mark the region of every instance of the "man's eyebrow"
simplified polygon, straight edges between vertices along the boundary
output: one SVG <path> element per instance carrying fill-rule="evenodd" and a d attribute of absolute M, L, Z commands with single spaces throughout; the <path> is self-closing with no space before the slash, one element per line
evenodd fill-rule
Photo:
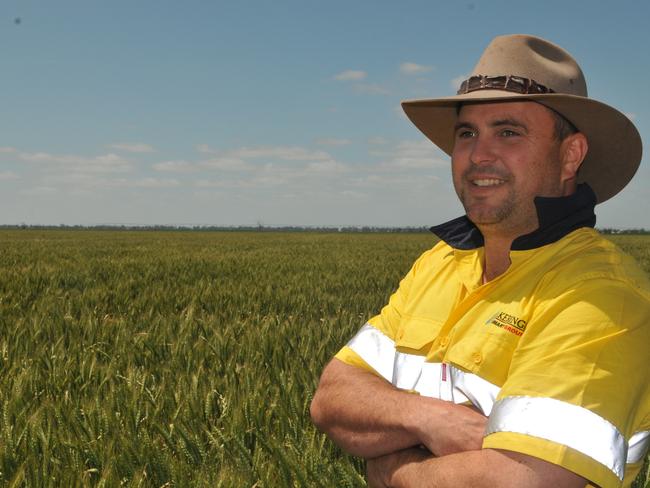
<path fill-rule="evenodd" d="M 458 131 L 460 129 L 474 129 L 477 127 L 476 126 L 468 122 L 460 121 L 454 125 L 454 133 Z"/>
<path fill-rule="evenodd" d="M 514 118 L 508 117 L 504 117 L 506 118 L 497 119 L 488 123 L 489 126 L 494 127 L 508 126 L 521 128 L 527 131 L 528 126 L 524 123 Z M 476 129 L 476 125 L 470 122 L 466 121 L 458 121 L 454 126 L 454 132 L 456 132 L 460 129 Z"/>
<path fill-rule="evenodd" d="M 524 129 L 529 128 L 524 123 L 516 119 L 506 117 L 506 118 L 494 120 L 489 125 L 493 127 L 505 126 L 509 126 L 518 127 Z"/>

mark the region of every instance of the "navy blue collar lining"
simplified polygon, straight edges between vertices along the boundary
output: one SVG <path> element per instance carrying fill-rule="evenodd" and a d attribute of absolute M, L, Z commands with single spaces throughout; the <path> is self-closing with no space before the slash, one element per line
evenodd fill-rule
<path fill-rule="evenodd" d="M 539 228 L 528 234 L 517 237 L 511 245 L 511 250 L 527 250 L 537 248 L 555 242 L 574 230 L 584 227 L 594 227 L 596 222 L 594 210 L 596 203 L 596 196 L 587 183 L 578 185 L 576 192 L 571 195 L 563 197 L 536 197 L 534 201 L 536 207 L 539 223 Z M 484 239 L 479 230 L 465 215 L 442 224 L 429 228 L 435 235 L 455 249 L 466 250 L 475 249 L 484 246 Z"/>

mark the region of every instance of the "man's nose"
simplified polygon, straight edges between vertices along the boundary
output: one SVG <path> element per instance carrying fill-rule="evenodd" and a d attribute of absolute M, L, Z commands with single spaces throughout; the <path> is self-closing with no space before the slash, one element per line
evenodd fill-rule
<path fill-rule="evenodd" d="M 470 161 L 474 164 L 479 165 L 493 162 L 495 158 L 494 146 L 488 138 L 484 136 L 479 135 L 474 138 L 470 153 Z"/>

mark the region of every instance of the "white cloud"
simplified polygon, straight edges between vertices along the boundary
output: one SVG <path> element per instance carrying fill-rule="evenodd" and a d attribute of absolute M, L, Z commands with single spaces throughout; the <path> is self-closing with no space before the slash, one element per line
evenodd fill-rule
<path fill-rule="evenodd" d="M 449 163 L 438 149 L 429 140 L 415 141 L 403 141 L 392 144 L 384 138 L 372 138 L 372 147 L 382 151 L 375 154 L 379 160 L 373 163 L 349 165 L 334 159 L 325 152 L 298 146 L 261 146 L 237 148 L 223 153 L 214 158 L 198 163 L 201 167 L 222 170 L 216 176 L 197 179 L 194 184 L 196 188 L 208 191 L 235 191 L 240 196 L 248 194 L 253 195 L 248 191 L 267 190 L 282 191 L 283 195 L 308 195 L 325 192 L 339 195 L 348 190 L 350 196 L 361 196 L 366 187 L 376 188 L 411 187 L 419 191 L 431 189 L 438 177 L 434 172 L 435 168 L 442 167 L 447 168 Z"/>
<path fill-rule="evenodd" d="M 223 182 L 217 180 L 199 179 L 201 180 L 196 180 L 194 184 L 197 188 L 219 188 L 223 187 Z"/>
<path fill-rule="evenodd" d="M 327 152 L 321 151 L 315 151 L 299 146 L 248 146 L 226 151 L 218 151 L 211 148 L 207 145 L 203 144 L 196 148 L 200 153 L 213 155 L 216 157 L 209 160 L 199 163 L 203 166 L 228 168 L 232 168 L 246 164 L 246 160 L 255 159 L 261 159 L 285 161 L 314 161 L 331 159 L 331 157 Z"/>
<path fill-rule="evenodd" d="M 56 194 L 59 191 L 55 188 L 50 186 L 37 186 L 21 191 L 22 194 L 30 196 L 43 196 Z"/>
<path fill-rule="evenodd" d="M 106 178 L 95 173 L 83 173 L 76 171 L 69 171 L 65 170 L 57 173 L 47 174 L 47 181 L 54 184 L 63 185 L 80 188 L 80 187 L 89 188 L 96 188 L 106 186 L 107 179 Z"/>
<path fill-rule="evenodd" d="M 410 75 L 414 75 L 421 74 L 429 72 L 433 70 L 432 66 L 421 65 L 416 63 L 410 62 L 405 62 L 400 65 L 400 72 L 404 74 Z"/>
<path fill-rule="evenodd" d="M 253 188 L 257 185 L 252 180 L 241 178 L 235 179 L 229 178 L 227 179 L 202 179 L 195 182 L 196 188 L 211 189 L 236 190 L 251 188 Z"/>
<path fill-rule="evenodd" d="M 57 155 L 41 152 L 35 153 L 20 153 L 18 158 L 26 162 L 45 165 L 49 168 L 54 169 L 63 169 L 67 171 L 73 171 L 97 173 L 127 172 L 133 168 L 130 163 L 120 156 L 111 153 L 104 155 L 93 157 L 87 157 L 75 155 Z"/>
<path fill-rule="evenodd" d="M 257 218 L 270 222 L 294 222 L 291 212 L 311 214 L 323 219 L 327 212 L 335 212 L 332 223 L 340 223 L 338 219 L 355 219 L 352 215 L 371 204 L 383 205 L 390 201 L 404 201 L 406 206 L 423 201 L 443 186 L 435 179 L 447 174 L 436 168 L 438 153 L 429 141 L 401 141 L 395 138 L 375 137 L 358 140 L 333 132 L 324 132 L 307 144 L 221 146 L 215 142 L 213 148 L 206 144 L 190 148 L 190 155 L 175 159 L 163 156 L 161 150 L 153 162 L 148 155 L 141 156 L 118 152 L 105 154 L 66 154 L 18 150 L 13 158 L 24 161 L 24 170 L 0 163 L 0 180 L 18 177 L 21 184 L 0 182 L 0 186 L 14 185 L 16 192 L 26 191 L 23 201 L 51 201 L 51 207 L 79 201 L 87 202 L 88 210 L 104 201 L 116 202 L 105 206 L 106 215 L 114 215 L 114 207 L 120 209 L 132 206 L 136 216 L 143 201 L 150 202 L 164 214 L 156 218 L 183 221 L 194 218 L 207 222 L 213 217 L 205 217 L 210 207 L 219 218 L 231 218 L 233 224 Z M 181 210 L 192 217 L 177 218 L 166 210 L 172 201 L 188 205 Z M 199 200 L 219 202 L 217 206 L 196 205 Z M 364 150 L 380 152 L 375 157 L 358 153 Z M 102 217 L 106 221 L 123 222 L 126 218 Z M 131 198 L 141 198 L 140 204 L 132 204 Z"/>
<path fill-rule="evenodd" d="M 247 182 L 251 187 L 274 187 L 284 185 L 288 183 L 286 178 L 279 175 L 262 175 L 252 179 Z"/>
<path fill-rule="evenodd" d="M 345 190 L 341 192 L 342 196 L 354 199 L 366 199 L 369 195 L 366 193 L 350 190 Z"/>
<path fill-rule="evenodd" d="M 366 94 L 377 95 L 386 95 L 390 93 L 387 89 L 377 84 L 354 84 L 354 89 L 358 92 Z"/>
<path fill-rule="evenodd" d="M 175 179 L 160 179 L 151 177 L 147 177 L 141 179 L 130 182 L 127 186 L 131 186 L 139 188 L 163 188 L 176 187 L 181 184 Z"/>
<path fill-rule="evenodd" d="M 137 153 L 148 153 L 155 152 L 154 148 L 148 144 L 140 143 L 116 143 L 108 146 L 107 147 L 128 152 Z"/>
<path fill-rule="evenodd" d="M 153 164 L 152 166 L 156 171 L 167 172 L 184 173 L 196 171 L 196 167 L 191 163 L 183 160 L 178 161 L 166 161 L 158 163 Z"/>
<path fill-rule="evenodd" d="M 4 172 L 0 172 L 0 181 L 14 180 L 19 178 L 19 176 L 15 173 L 10 171 L 6 171 Z"/>
<path fill-rule="evenodd" d="M 272 158 L 289 161 L 301 161 L 326 160 L 331 158 L 329 154 L 323 151 L 313 151 L 297 146 L 260 146 L 256 147 L 245 147 L 226 153 L 232 157 L 244 159 L 256 159 L 263 158 L 272 159 Z"/>
<path fill-rule="evenodd" d="M 367 74 L 365 71 L 357 70 L 346 70 L 334 76 L 334 79 L 338 81 L 359 81 L 366 78 Z"/>
<path fill-rule="evenodd" d="M 223 170 L 228 171 L 245 171 L 249 170 L 253 167 L 241 158 L 229 157 L 223 157 L 202 161 L 198 164 L 203 167 Z"/>
<path fill-rule="evenodd" d="M 165 179 L 150 177 L 145 177 L 133 180 L 122 178 L 118 179 L 96 180 L 93 182 L 95 187 L 107 187 L 130 188 L 167 188 L 180 186 L 180 182 L 175 179 Z"/>
<path fill-rule="evenodd" d="M 216 180 L 210 180 L 204 179 L 196 181 L 195 186 L 199 188 L 239 189 L 253 189 L 275 187 L 281 186 L 287 184 L 287 179 L 281 176 L 269 175 L 262 175 L 251 178 L 230 179 Z"/>
<path fill-rule="evenodd" d="M 212 154 L 217 153 L 217 151 L 213 149 L 207 144 L 200 144 L 196 146 L 196 150 L 200 153 L 207 154 Z"/>
<path fill-rule="evenodd" d="M 445 168 L 449 167 L 449 162 L 446 155 L 436 147 L 433 143 L 428 140 L 420 141 L 403 141 L 397 144 L 393 150 L 385 155 L 387 159 L 378 165 L 378 169 L 387 171 L 424 170 L 438 168 Z"/>
<path fill-rule="evenodd" d="M 433 190 L 435 183 L 440 179 L 434 175 L 404 174 L 400 175 L 388 174 L 368 174 L 350 180 L 346 183 L 351 187 L 356 188 L 384 188 L 397 189 L 399 186 L 408 190 Z"/>
<path fill-rule="evenodd" d="M 467 79 L 469 75 L 462 74 L 450 80 L 450 85 L 454 91 L 455 94 L 460 87 L 461 83 Z"/>
<path fill-rule="evenodd" d="M 320 138 L 322 139 L 317 139 L 316 142 L 318 145 L 333 146 L 342 146 L 351 144 L 351 141 L 348 139 L 326 138 Z"/>
<path fill-rule="evenodd" d="M 242 159 L 226 158 L 218 158 L 200 163 L 201 165 L 233 172 L 229 173 L 220 173 L 218 178 L 204 178 L 196 181 L 195 186 L 206 189 L 233 189 L 237 190 L 281 188 L 283 192 L 297 192 L 305 195 L 320 189 L 327 185 L 333 185 L 337 188 L 342 182 L 338 177 L 352 170 L 346 165 L 330 158 L 321 160 L 319 154 L 319 159 L 301 160 L 299 164 L 290 159 L 285 159 L 279 162 L 266 162 L 261 165 L 254 165 Z M 245 153 L 258 158 L 259 152 L 248 149 Z M 232 153 L 242 153 L 241 149 Z M 293 153 L 283 155 L 293 157 Z"/>
<path fill-rule="evenodd" d="M 386 138 L 379 136 L 375 136 L 377 137 L 372 137 L 368 140 L 368 144 L 375 145 L 384 145 L 388 143 L 388 141 Z"/>
<path fill-rule="evenodd" d="M 0 153 L 15 153 L 16 151 L 16 149 L 12 147 L 0 147 Z"/>
<path fill-rule="evenodd" d="M 311 172 L 324 173 L 334 174 L 343 173 L 348 171 L 348 167 L 345 165 L 336 161 L 330 160 L 331 161 L 314 162 L 308 163 L 307 170 Z"/>

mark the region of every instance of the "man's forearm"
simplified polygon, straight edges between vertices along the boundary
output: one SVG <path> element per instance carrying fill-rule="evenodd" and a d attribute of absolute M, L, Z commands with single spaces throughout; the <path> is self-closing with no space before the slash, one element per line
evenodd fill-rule
<path fill-rule="evenodd" d="M 477 488 L 498 486 L 502 488 L 506 485 L 494 484 L 494 480 L 490 473 L 480 473 L 484 456 L 480 450 L 454 454 L 437 458 L 421 450 L 415 449 L 407 449 L 383 457 L 368 460 L 367 465 L 368 487 L 373 488 L 455 488 L 459 486 L 469 486 Z"/>
<path fill-rule="evenodd" d="M 315 425 L 348 453 L 365 458 L 372 458 L 421 444 L 416 434 L 407 427 L 408 421 L 406 417 L 413 407 L 409 404 L 419 401 L 417 396 L 397 389 L 383 379 L 363 370 L 349 366 L 335 359 L 325 369 L 311 406 L 311 415 Z"/>
<path fill-rule="evenodd" d="M 487 418 L 467 407 L 398 390 L 383 379 L 368 372 L 341 362 L 335 359 L 325 368 L 311 408 L 312 417 L 316 425 L 347 452 L 366 458 L 372 458 L 414 446 L 423 445 L 436 455 L 440 455 L 480 448 Z"/>
<path fill-rule="evenodd" d="M 407 449 L 379 458 L 368 460 L 368 485 L 372 488 L 453 488 L 460 486 L 469 486 L 477 488 L 491 488 L 497 486 L 503 488 L 515 487 L 542 488 L 550 486 L 558 488 L 585 488 L 587 480 L 561 467 L 542 460 L 518 453 L 491 449 L 485 449 L 463 452 L 437 458 L 418 449 Z"/>

